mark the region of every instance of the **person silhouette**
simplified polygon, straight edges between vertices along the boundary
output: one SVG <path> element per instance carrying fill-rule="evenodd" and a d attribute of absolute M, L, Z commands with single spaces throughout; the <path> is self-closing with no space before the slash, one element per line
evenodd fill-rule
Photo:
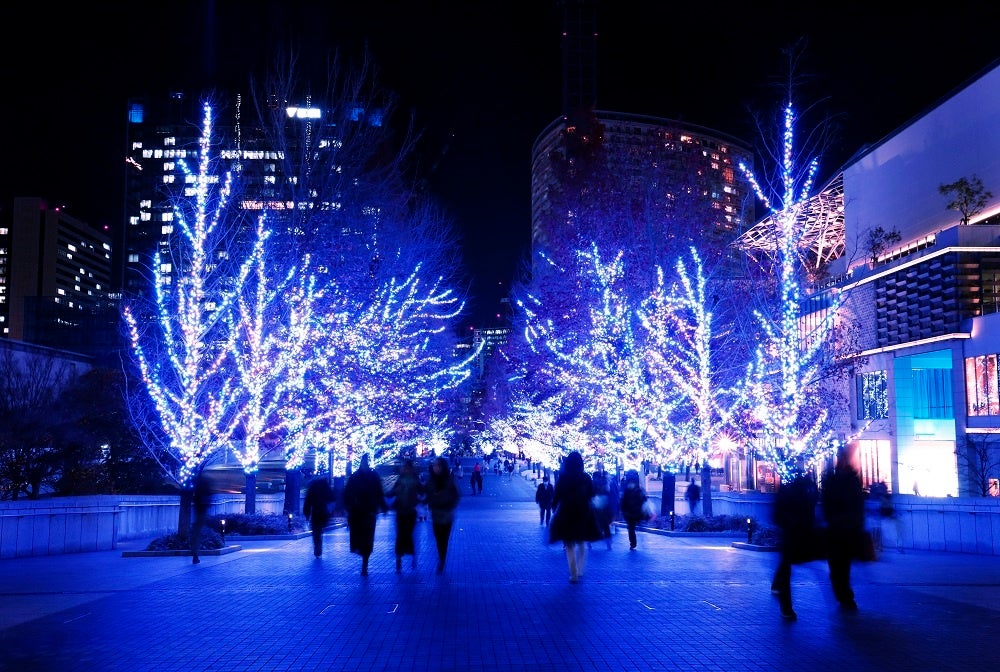
<path fill-rule="evenodd" d="M 636 526 L 647 519 L 644 509 L 644 505 L 648 498 L 641 485 L 639 475 L 636 470 L 630 470 L 626 472 L 620 503 L 620 508 L 627 527 L 630 550 L 637 550 L 637 539 Z"/>
<path fill-rule="evenodd" d="M 578 451 L 572 451 L 564 458 L 554 487 L 553 500 L 554 511 L 549 528 L 549 543 L 562 542 L 567 558 L 571 583 L 577 583 L 584 573 L 586 562 L 586 544 L 604 538 L 592 502 L 595 493 L 592 478 L 585 472 L 582 456 Z"/>
<path fill-rule="evenodd" d="M 444 570 L 451 532 L 454 523 L 455 513 L 460 497 L 459 490 L 449 469 L 447 460 L 441 456 L 432 461 L 430 475 L 427 483 L 426 492 L 427 505 L 430 511 L 433 533 L 438 555 L 437 573 L 441 574 Z"/>
<path fill-rule="evenodd" d="M 416 559 L 414 539 L 414 532 L 417 520 L 417 507 L 424 489 L 415 471 L 414 464 L 410 458 L 403 462 L 398 476 L 389 493 L 396 518 L 395 552 L 396 560 L 395 568 L 397 574 L 402 572 L 402 559 L 404 555 L 412 555 L 412 567 L 416 568 Z"/>
<path fill-rule="evenodd" d="M 331 517 L 330 507 L 334 498 L 332 489 L 327 476 L 317 476 L 308 485 L 303 505 L 303 514 L 310 522 L 314 553 L 316 559 L 322 556 L 322 538 L 323 532 Z"/>
<path fill-rule="evenodd" d="M 859 547 L 865 524 L 865 493 L 860 476 L 853 464 L 853 445 L 840 447 L 834 467 L 825 472 L 821 483 L 820 504 L 827 530 L 828 561 L 829 575 L 834 595 L 842 610 L 855 612 L 858 608 L 850 580 L 852 560 L 858 556 Z"/>
<path fill-rule="evenodd" d="M 198 473 L 194 480 L 192 498 L 192 504 L 194 515 L 190 531 L 189 544 L 192 555 L 192 564 L 200 564 L 199 551 L 201 547 L 201 536 L 207 521 L 208 512 L 212 502 L 213 486 L 210 478 L 203 468 Z"/>
<path fill-rule="evenodd" d="M 536 489 L 535 502 L 539 506 L 540 518 L 540 525 L 549 525 L 551 519 L 553 495 L 554 491 L 553 487 L 550 482 L 549 474 L 545 474 Z"/>
<path fill-rule="evenodd" d="M 361 458 L 359 469 L 349 477 L 344 492 L 344 504 L 347 511 L 347 521 L 349 529 L 349 542 L 350 552 L 360 555 L 362 559 L 361 576 L 368 577 L 369 559 L 373 551 L 377 517 L 379 512 L 386 513 L 388 509 L 380 477 L 370 466 L 370 456 L 366 453 Z"/>
<path fill-rule="evenodd" d="M 780 531 L 779 562 L 771 584 L 772 592 L 778 596 L 780 612 L 783 618 L 794 620 L 798 617 L 793 609 L 790 581 L 792 565 L 815 560 L 822 554 L 817 547 L 820 537 L 817 529 L 815 512 L 818 496 L 815 481 L 800 471 L 787 482 L 780 485 L 775 497 L 774 510 L 774 522 Z"/>

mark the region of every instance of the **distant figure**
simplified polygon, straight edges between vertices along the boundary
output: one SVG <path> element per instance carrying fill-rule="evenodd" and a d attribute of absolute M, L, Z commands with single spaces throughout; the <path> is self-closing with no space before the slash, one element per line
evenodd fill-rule
<path fill-rule="evenodd" d="M 471 478 L 472 494 L 482 494 L 483 478 L 483 469 L 481 463 L 477 461 L 472 471 Z"/>
<path fill-rule="evenodd" d="M 454 479 L 449 471 L 447 460 L 442 457 L 438 457 L 432 462 L 430 475 L 427 485 L 427 502 L 431 517 L 432 525 L 438 556 L 437 574 L 444 571 L 451 531 L 454 523 L 455 510 L 459 502 L 460 494 Z"/>
<path fill-rule="evenodd" d="M 330 508 L 334 499 L 334 494 L 327 477 L 323 476 L 318 476 L 309 483 L 303 504 L 303 515 L 310 521 L 312 538 L 315 558 L 319 558 L 322 554 L 322 537 L 324 529 L 331 517 Z"/>
<path fill-rule="evenodd" d="M 613 479 L 605 470 L 602 462 L 597 462 L 595 471 L 592 478 L 594 493 L 594 504 L 603 538 L 606 542 L 608 550 L 612 549 L 611 526 L 617 506 L 617 488 L 612 489 Z"/>
<path fill-rule="evenodd" d="M 626 471 L 620 502 L 621 512 L 627 527 L 630 550 L 637 550 L 637 539 L 636 528 L 639 523 L 648 520 L 644 509 L 644 505 L 648 498 L 641 485 L 638 472 L 634 470 Z"/>
<path fill-rule="evenodd" d="M 207 516 L 212 500 L 213 490 L 211 481 L 203 468 L 195 478 L 192 497 L 192 505 L 194 512 L 194 517 L 191 527 L 189 541 L 192 554 L 192 564 L 200 564 L 199 552 L 201 545 L 201 537 L 207 520 Z"/>
<path fill-rule="evenodd" d="M 685 497 L 689 504 L 689 509 L 691 514 L 694 515 L 701 496 L 701 490 L 700 486 L 696 484 L 694 477 L 691 477 L 685 493 Z"/>
<path fill-rule="evenodd" d="M 581 454 L 577 451 L 572 451 L 564 459 L 554 488 L 553 503 L 554 511 L 549 529 L 549 543 L 562 542 L 566 553 L 570 575 L 569 582 L 576 583 L 583 577 L 586 561 L 586 548 L 584 544 L 602 539 L 603 535 L 598 523 L 592 502 L 595 493 L 592 479 L 586 472 Z"/>
<path fill-rule="evenodd" d="M 373 550 L 377 516 L 379 512 L 387 512 L 388 508 L 384 495 L 380 477 L 369 465 L 371 461 L 367 453 L 362 456 L 359 469 L 350 476 L 344 489 L 344 504 L 347 511 L 347 521 L 349 528 L 350 552 L 360 555 L 362 559 L 361 576 L 368 577 L 368 561 Z"/>
<path fill-rule="evenodd" d="M 403 556 L 412 555 L 412 568 L 416 569 L 416 560 L 414 538 L 414 534 L 417 518 L 417 507 L 423 495 L 423 487 L 415 471 L 414 464 L 410 458 L 403 463 L 398 476 L 389 493 L 392 499 L 392 507 L 396 513 L 395 560 L 395 570 L 397 574 L 401 573 Z"/>
<path fill-rule="evenodd" d="M 818 496 L 815 481 L 805 474 L 800 473 L 789 481 L 780 485 L 775 497 L 774 512 L 774 521 L 780 532 L 780 550 L 779 563 L 773 578 L 771 589 L 778 596 L 780 611 L 783 618 L 794 620 L 798 617 L 793 610 L 790 579 L 792 565 L 819 559 L 822 554 L 816 545 L 821 541 L 817 529 L 815 513 Z"/>
<path fill-rule="evenodd" d="M 860 477 L 852 462 L 853 453 L 851 448 L 844 446 L 839 450 L 834 468 L 827 471 L 823 476 L 820 494 L 820 502 L 827 529 L 829 575 L 835 597 L 843 610 L 855 612 L 858 608 L 850 581 L 851 563 L 858 555 L 865 524 L 865 494 Z"/>
<path fill-rule="evenodd" d="M 549 526 L 551 518 L 554 489 L 550 482 L 550 478 L 548 474 L 542 476 L 542 480 L 536 489 L 535 502 L 539 506 L 540 516 L 540 525 Z"/>

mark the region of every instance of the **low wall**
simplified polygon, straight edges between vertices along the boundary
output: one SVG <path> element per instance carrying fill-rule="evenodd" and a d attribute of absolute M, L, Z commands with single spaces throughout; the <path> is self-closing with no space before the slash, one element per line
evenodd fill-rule
<path fill-rule="evenodd" d="M 180 502 L 179 496 L 102 495 L 98 496 L 55 498 L 38 500 L 0 501 L 0 558 L 58 554 L 115 549 L 119 541 L 150 538 L 176 532 Z M 209 513 L 215 515 L 243 513 L 245 504 L 243 494 L 214 495 Z M 284 506 L 284 493 L 264 494 L 257 493 L 256 498 L 256 512 L 264 514 L 281 514 Z"/>
<path fill-rule="evenodd" d="M 942 551 L 994 555 L 1000 555 L 1000 498 L 935 498 L 901 494 L 892 496 L 894 511 L 892 517 L 881 517 L 874 506 L 869 508 L 868 527 L 877 533 L 884 549 Z M 771 524 L 774 495 L 757 493 L 712 492 L 712 511 L 714 515 L 733 515 L 751 518 L 764 524 Z M 687 513 L 688 507 L 682 496 L 676 496 L 674 510 L 680 515 Z M 658 512 L 661 498 L 651 496 Z"/>

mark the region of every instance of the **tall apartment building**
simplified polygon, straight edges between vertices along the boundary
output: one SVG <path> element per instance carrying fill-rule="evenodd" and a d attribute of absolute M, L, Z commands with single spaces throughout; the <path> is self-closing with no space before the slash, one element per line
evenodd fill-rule
<path fill-rule="evenodd" d="M 816 256 L 832 258 L 831 275 L 822 290 L 840 292 L 843 304 L 841 318 L 857 325 L 861 340 L 849 386 L 850 415 L 838 429 L 844 437 L 857 443 L 859 464 L 866 485 L 883 480 L 893 492 L 931 496 L 997 496 L 1000 472 L 1000 224 L 1000 65 L 998 61 L 927 111 L 855 156 L 803 209 L 802 225 L 810 231 Z M 947 207 L 952 198 L 940 189 L 961 179 L 980 179 L 989 198 L 965 223 L 963 213 Z M 865 244 L 869 233 L 878 229 L 900 233 L 900 240 L 888 249 L 871 251 Z M 747 232 L 741 242 L 757 248 L 766 245 L 766 220 Z"/>
<path fill-rule="evenodd" d="M 108 344 L 100 342 L 112 339 L 109 329 L 117 329 L 117 312 L 111 294 L 112 244 L 109 236 L 55 208 L 50 208 L 41 198 L 14 198 L 10 228 L 0 230 L 0 332 L 4 338 L 81 352 Z"/>
<path fill-rule="evenodd" d="M 746 143 L 720 132 L 683 122 L 631 113 L 593 110 L 591 120 L 592 128 L 584 130 L 575 125 L 568 114 L 556 119 L 539 135 L 532 149 L 532 246 L 545 248 L 551 235 L 547 229 L 561 214 L 553 212 L 552 191 L 559 186 L 555 163 L 566 159 L 573 136 L 585 132 L 598 132 L 605 165 L 600 166 L 606 175 L 614 176 L 617 184 L 613 187 L 619 202 L 636 203 L 649 216 L 663 215 L 669 202 L 700 201 L 700 212 L 709 214 L 701 219 L 702 235 L 725 245 L 743 231 L 749 185 L 738 167 L 740 163 L 753 164 L 753 152 Z M 662 226 L 670 226 L 665 218 Z"/>

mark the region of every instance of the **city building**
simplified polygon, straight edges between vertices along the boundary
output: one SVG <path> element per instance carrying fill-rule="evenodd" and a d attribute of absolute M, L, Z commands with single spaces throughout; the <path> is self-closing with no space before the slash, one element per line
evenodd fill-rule
<path fill-rule="evenodd" d="M 603 155 L 601 171 L 617 180 L 613 188 L 616 203 L 629 203 L 633 208 L 660 218 L 664 227 L 671 227 L 670 207 L 681 203 L 686 206 L 694 201 L 705 216 L 700 218 L 700 230 L 695 233 L 703 242 L 715 240 L 722 247 L 746 227 L 749 185 L 738 166 L 741 162 L 753 165 L 753 153 L 748 144 L 726 134 L 685 122 L 631 113 L 593 110 L 588 130 L 574 124 L 570 115 L 564 115 L 550 123 L 537 138 L 532 149 L 531 199 L 532 215 L 532 250 L 545 249 L 550 243 L 551 227 L 565 218 L 561 213 L 555 213 L 551 194 L 558 186 L 557 163 L 571 158 L 575 136 L 581 133 L 595 133 Z"/>
<path fill-rule="evenodd" d="M 697 241 L 704 252 L 710 246 L 724 254 L 732 251 L 727 244 L 753 220 L 749 185 L 738 164 L 753 165 L 753 153 L 749 144 L 726 134 L 691 123 L 628 112 L 600 109 L 596 80 L 598 41 L 598 13 L 596 0 L 561 0 L 562 113 L 538 135 L 531 152 L 531 214 L 532 274 L 538 276 L 540 256 L 577 233 L 581 209 L 603 199 L 598 227 L 618 225 L 635 229 L 615 232 L 617 239 L 653 240 L 654 259 L 643 259 L 641 263 L 664 263 L 663 254 L 685 254 L 691 242 Z M 577 187 L 567 187 L 574 180 L 580 180 Z M 728 259 L 735 263 L 737 255 L 732 253 Z"/>
<path fill-rule="evenodd" d="M 885 481 L 891 492 L 929 496 L 997 496 L 997 480 L 1000 476 L 1000 237 L 1000 64 L 995 63 L 932 107 L 875 144 L 858 152 L 804 208 L 803 226 L 810 230 L 814 256 L 829 262 L 829 275 L 820 291 L 840 292 L 842 303 L 841 322 L 857 324 L 860 337 L 849 389 L 850 415 L 838 429 L 845 440 L 856 441 L 864 485 Z M 951 208 L 956 195 L 946 188 L 962 180 L 973 186 L 981 182 L 981 203 L 972 198 Z M 766 246 L 766 220 L 744 234 L 741 241 L 747 247 Z"/>
<path fill-rule="evenodd" d="M 10 227 L 0 229 L 0 332 L 4 338 L 89 354 L 116 341 L 118 322 L 117 304 L 111 290 L 112 244 L 108 235 L 34 197 L 14 198 Z"/>
<path fill-rule="evenodd" d="M 212 95 L 212 155 L 218 159 L 212 170 L 219 176 L 230 170 L 239 174 L 238 192 L 233 195 L 238 210 L 250 213 L 268 212 L 272 228 L 302 239 L 320 235 L 307 227 L 309 213 L 347 210 L 345 203 L 326 200 L 340 197 L 344 190 L 330 187 L 332 180 L 350 180 L 354 174 L 337 163 L 339 152 L 346 154 L 369 138 L 376 143 L 382 134 L 383 111 L 347 104 L 334 111 L 307 103 L 279 103 L 272 97 L 259 101 L 247 101 L 239 94 Z M 204 117 L 204 99 L 186 92 L 174 92 L 158 97 L 134 98 L 127 103 L 125 216 L 118 246 L 122 255 L 115 260 L 116 280 L 126 296 L 149 291 L 154 255 L 160 251 L 162 259 L 169 259 L 170 235 L 173 231 L 176 199 L 190 196 L 185 166 L 196 172 Z M 321 235 L 330 236 L 333 226 L 324 218 Z M 369 137 L 360 129 L 374 129 Z"/>

